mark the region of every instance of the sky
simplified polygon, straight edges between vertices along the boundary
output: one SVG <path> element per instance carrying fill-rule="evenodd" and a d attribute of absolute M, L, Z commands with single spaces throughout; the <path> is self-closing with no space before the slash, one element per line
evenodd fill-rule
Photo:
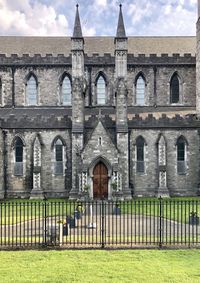
<path fill-rule="evenodd" d="M 123 13 L 127 36 L 157 36 L 190 35 L 195 35 L 197 15 L 197 0 L 121 0 L 123 1 L 113 0 L 81 0 L 77 1 L 73 0 L 0 0 L 0 35 L 16 35 L 49 36 L 71 36 L 74 23 L 75 11 L 75 7 L 78 1 L 83 33 L 84 36 L 115 36 L 118 18 L 119 8 L 120 1 L 123 5 Z"/>

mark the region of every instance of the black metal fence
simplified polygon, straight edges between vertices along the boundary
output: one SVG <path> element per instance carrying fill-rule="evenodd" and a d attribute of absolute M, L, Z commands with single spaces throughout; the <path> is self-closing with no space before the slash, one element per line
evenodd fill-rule
<path fill-rule="evenodd" d="M 200 204 L 200 200 L 173 200 L 160 198 L 151 200 L 115 201 L 78 202 L 62 201 L 32 201 L 0 202 L 0 248 L 32 247 L 49 246 L 58 246 L 66 248 L 113 248 L 156 247 L 185 247 L 200 246 L 200 229 L 199 224 Z"/>

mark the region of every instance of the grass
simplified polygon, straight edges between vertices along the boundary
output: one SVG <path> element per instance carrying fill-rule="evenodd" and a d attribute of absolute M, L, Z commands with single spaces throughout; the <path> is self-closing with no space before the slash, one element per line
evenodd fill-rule
<path fill-rule="evenodd" d="M 160 207 L 160 201 L 158 198 L 146 199 L 136 199 L 132 201 L 123 203 L 119 203 L 119 207 L 120 206 L 123 213 L 132 214 L 144 215 L 149 216 L 160 216 L 160 214 L 165 218 L 176 221 L 180 223 L 188 223 L 191 212 L 197 212 L 197 215 L 200 216 L 200 199 L 199 197 L 193 198 L 177 198 L 163 199 Z"/>
<path fill-rule="evenodd" d="M 165 282 L 172 283 L 180 282 L 184 283 L 189 282 L 193 283 L 200 282 L 200 271 L 199 266 L 200 254 L 199 250 L 170 250 L 165 251 L 161 250 L 136 250 L 114 251 L 99 250 L 95 251 L 31 251 L 9 252 L 0 252 L 1 263 L 0 274 L 0 282 L 14 282 L 18 283 L 29 282 L 80 282 L 85 283 L 89 282 L 93 283 L 108 282 L 127 282 L 140 283 L 144 282 L 153 283 L 161 283 Z"/>
<path fill-rule="evenodd" d="M 7 224 L 7 225 L 19 223 L 29 220 L 37 218 L 41 218 L 45 216 L 58 216 L 66 218 L 67 215 L 72 215 L 76 207 L 77 203 L 66 200 L 60 199 L 53 199 L 46 202 L 42 201 L 18 200 L 13 200 L 7 201 L 0 203 L 0 221 L 2 225 Z M 136 215 L 159 216 L 161 212 L 163 217 L 169 219 L 177 221 L 181 223 L 189 223 L 189 216 L 192 211 L 196 212 L 200 217 L 200 197 L 193 198 L 178 198 L 162 199 L 161 211 L 160 209 L 160 203 L 159 199 L 155 198 L 143 198 L 132 200 L 134 201 L 119 202 L 119 205 L 123 214 L 129 214 Z M 114 202 L 113 207 L 114 209 L 115 204 Z"/>
<path fill-rule="evenodd" d="M 12 200 L 14 201 L 11 201 L 0 203 L 0 224 L 7 225 L 9 225 L 23 222 L 25 221 L 37 219 L 45 217 L 45 214 L 47 217 L 52 216 L 63 216 L 72 215 L 74 211 L 76 206 L 76 202 L 69 202 L 62 200 L 51 200 L 47 202 L 42 201 L 38 201 L 22 200 L 21 201 L 17 200 L 18 201 Z"/>

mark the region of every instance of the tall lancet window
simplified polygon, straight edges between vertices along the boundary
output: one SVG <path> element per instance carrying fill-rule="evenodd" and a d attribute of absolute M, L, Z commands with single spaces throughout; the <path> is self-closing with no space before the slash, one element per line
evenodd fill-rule
<path fill-rule="evenodd" d="M 26 87 L 26 91 L 27 101 L 28 105 L 37 105 L 38 88 L 36 79 L 32 74 L 27 81 Z"/>
<path fill-rule="evenodd" d="M 96 82 L 97 86 L 96 87 L 97 89 L 97 104 L 102 105 L 106 104 L 106 83 L 104 78 L 101 74 L 97 80 L 97 84 Z"/>
<path fill-rule="evenodd" d="M 179 103 L 180 101 L 180 87 L 179 78 L 177 74 L 176 73 L 172 76 L 170 84 L 170 103 Z"/>
<path fill-rule="evenodd" d="M 144 138 L 140 136 L 140 137 L 137 138 L 136 143 L 136 172 L 140 173 L 144 173 L 145 171 L 145 164 L 144 159 L 145 151 L 144 153 L 145 147 L 145 142 Z"/>
<path fill-rule="evenodd" d="M 14 148 L 14 154 L 15 152 L 14 161 L 14 175 L 17 176 L 22 176 L 23 174 L 23 146 L 24 146 L 22 141 L 21 138 L 17 137 L 15 141 Z"/>
<path fill-rule="evenodd" d="M 58 140 L 55 143 L 55 160 L 54 171 L 55 175 L 63 175 L 64 169 L 63 171 L 64 167 L 64 159 L 63 157 L 64 153 L 64 149 L 63 149 L 64 147 L 62 141 L 60 139 L 56 139 Z"/>
<path fill-rule="evenodd" d="M 137 78 L 136 85 L 136 104 L 139 105 L 143 106 L 145 103 L 145 87 L 146 89 L 145 81 L 142 75 L 141 75 Z"/>
<path fill-rule="evenodd" d="M 185 138 L 182 135 L 177 141 L 177 173 L 180 174 L 185 174 L 186 172 L 186 147 L 187 143 Z"/>
<path fill-rule="evenodd" d="M 70 106 L 71 104 L 72 94 L 71 96 L 72 91 L 71 86 L 71 82 L 68 76 L 65 76 L 62 82 L 61 87 L 61 102 L 63 105 Z"/>

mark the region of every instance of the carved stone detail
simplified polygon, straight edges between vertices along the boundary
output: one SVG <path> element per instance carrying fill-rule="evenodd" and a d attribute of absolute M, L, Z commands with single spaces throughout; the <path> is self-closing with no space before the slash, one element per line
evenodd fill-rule
<path fill-rule="evenodd" d="M 161 135 L 158 142 L 158 151 L 159 175 L 159 181 L 158 196 L 167 197 L 169 196 L 169 192 L 167 186 L 167 181 L 166 164 L 166 143 L 164 138 L 163 135 Z"/>

